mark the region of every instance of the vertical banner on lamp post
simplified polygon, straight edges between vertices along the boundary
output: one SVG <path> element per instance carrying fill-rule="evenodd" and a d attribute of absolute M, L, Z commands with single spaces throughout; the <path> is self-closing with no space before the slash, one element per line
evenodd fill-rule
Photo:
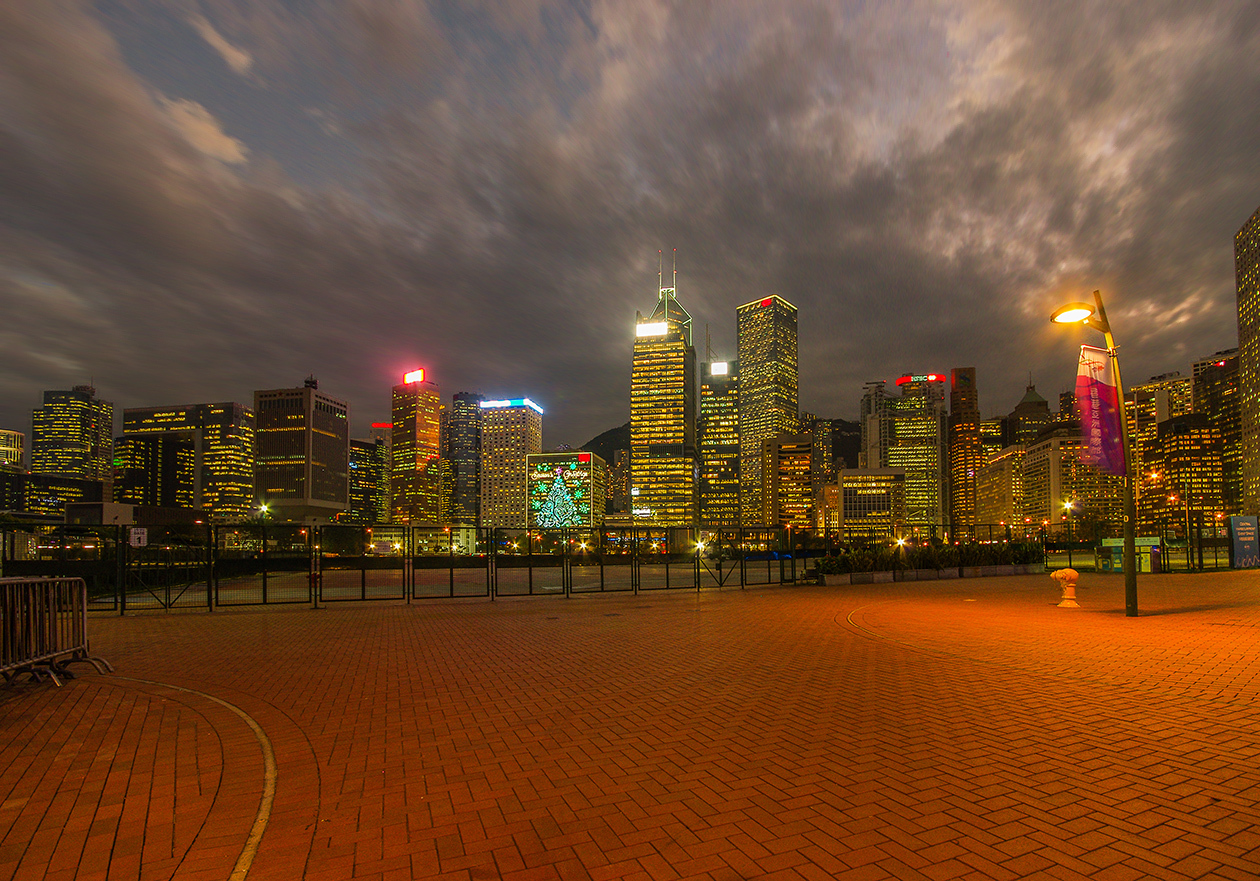
<path fill-rule="evenodd" d="M 1123 415 L 1120 399 L 1120 391 L 1116 386 L 1112 356 L 1108 350 L 1082 345 L 1075 391 L 1081 420 L 1082 442 L 1081 461 L 1114 475 L 1124 475 L 1126 471 L 1121 420 Z"/>

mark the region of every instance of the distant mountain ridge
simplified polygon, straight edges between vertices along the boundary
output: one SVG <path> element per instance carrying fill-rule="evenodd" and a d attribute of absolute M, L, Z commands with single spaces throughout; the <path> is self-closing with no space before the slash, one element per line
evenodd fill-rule
<path fill-rule="evenodd" d="M 611 466 L 614 462 L 615 450 L 630 450 L 630 424 L 628 420 L 624 425 L 607 430 L 579 447 L 580 450 L 594 453 L 604 459 L 607 464 Z"/>

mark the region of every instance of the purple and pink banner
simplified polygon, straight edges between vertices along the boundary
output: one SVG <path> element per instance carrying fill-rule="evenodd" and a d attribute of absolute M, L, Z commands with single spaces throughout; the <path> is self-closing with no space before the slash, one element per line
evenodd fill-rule
<path fill-rule="evenodd" d="M 1082 346 L 1076 383 L 1076 398 L 1081 420 L 1082 442 L 1081 461 L 1114 475 L 1124 475 L 1126 471 L 1121 420 L 1123 416 L 1119 391 L 1116 386 L 1112 356 L 1107 350 L 1089 346 Z"/>

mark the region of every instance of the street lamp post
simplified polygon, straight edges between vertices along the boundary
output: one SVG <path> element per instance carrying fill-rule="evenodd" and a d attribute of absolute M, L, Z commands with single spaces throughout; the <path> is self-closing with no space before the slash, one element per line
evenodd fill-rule
<path fill-rule="evenodd" d="M 1083 323 L 1103 333 L 1107 349 L 1110 355 L 1120 408 L 1119 414 L 1125 467 L 1124 477 L 1123 516 L 1124 544 L 1123 558 L 1126 616 L 1133 617 L 1138 615 L 1137 594 L 1135 524 L 1136 516 L 1133 470 L 1132 445 L 1127 417 L 1124 410 L 1124 393 L 1116 345 L 1106 315 L 1100 291 L 1094 290 L 1093 295 L 1096 306 L 1080 303 L 1070 303 L 1055 311 L 1050 318 L 1055 324 Z"/>
<path fill-rule="evenodd" d="M 1064 513 L 1067 530 L 1068 560 L 1068 567 L 1072 568 L 1073 564 L 1072 559 L 1072 545 L 1073 541 L 1071 516 L 1074 512 L 1074 501 L 1068 501 L 1064 503 Z"/>

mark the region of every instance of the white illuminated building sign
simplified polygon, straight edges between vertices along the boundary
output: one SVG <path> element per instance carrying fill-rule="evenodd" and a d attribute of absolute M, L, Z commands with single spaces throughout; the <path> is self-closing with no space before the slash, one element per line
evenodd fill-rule
<path fill-rule="evenodd" d="M 541 415 L 544 413 L 543 409 L 531 400 L 527 399 L 500 400 L 490 401 L 482 401 L 479 405 L 481 409 L 491 409 L 515 407 L 527 407 L 534 410 Z"/>
<path fill-rule="evenodd" d="M 669 331 L 669 327 L 667 322 L 649 322 L 636 325 L 636 337 L 645 337 L 666 335 Z"/>

